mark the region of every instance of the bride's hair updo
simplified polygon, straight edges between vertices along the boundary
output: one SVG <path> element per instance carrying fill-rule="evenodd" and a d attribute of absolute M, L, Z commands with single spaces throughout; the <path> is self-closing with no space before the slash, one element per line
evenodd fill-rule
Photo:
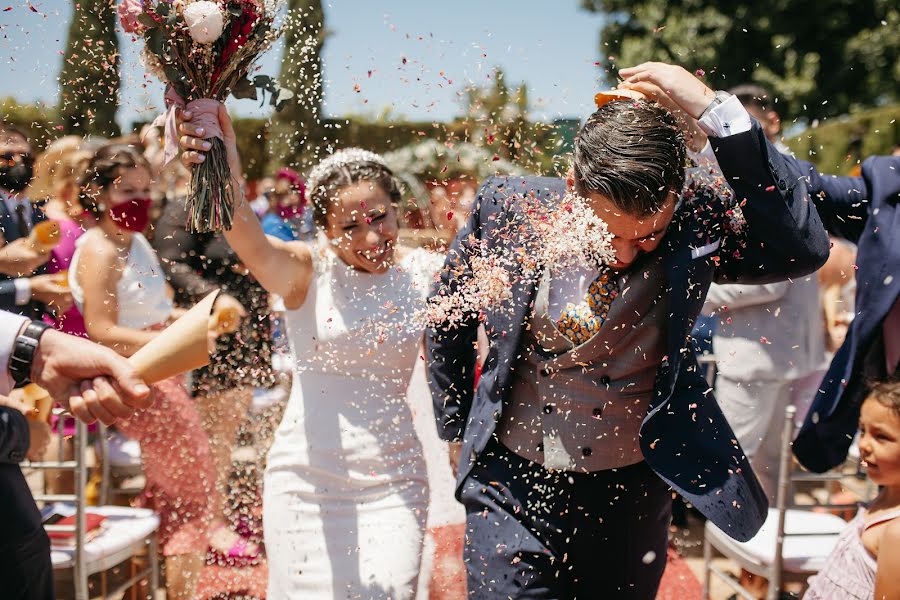
<path fill-rule="evenodd" d="M 310 173 L 307 182 L 307 187 L 313 210 L 314 221 L 319 227 L 326 228 L 328 209 L 342 188 L 363 181 L 368 181 L 381 187 L 388 195 L 393 203 L 398 203 L 401 198 L 401 188 L 398 180 L 380 155 L 360 148 L 347 148 L 336 152 L 322 160 Z"/>

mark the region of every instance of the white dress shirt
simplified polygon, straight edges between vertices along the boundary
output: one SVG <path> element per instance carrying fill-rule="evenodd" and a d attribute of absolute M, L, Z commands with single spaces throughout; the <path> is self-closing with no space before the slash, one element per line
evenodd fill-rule
<path fill-rule="evenodd" d="M 9 362 L 13 349 L 15 341 L 24 324 L 30 320 L 25 317 L 4 311 L 0 311 L 0 395 L 8 395 L 14 386 L 14 382 L 9 372 Z"/>

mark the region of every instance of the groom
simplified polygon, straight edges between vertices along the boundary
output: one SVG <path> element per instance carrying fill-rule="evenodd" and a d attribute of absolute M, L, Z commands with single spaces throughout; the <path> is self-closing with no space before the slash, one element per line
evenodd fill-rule
<path fill-rule="evenodd" d="M 465 550 L 470 598 L 654 598 L 664 568 L 672 489 L 686 498 L 722 529 L 740 541 L 750 539 L 761 526 L 767 513 L 767 499 L 705 382 L 691 348 L 690 333 L 711 282 L 765 283 L 808 274 L 825 262 L 829 241 L 803 186 L 736 98 L 711 90 L 681 67 L 649 62 L 621 73 L 628 86 L 672 104 L 700 123 L 735 195 L 731 203 L 721 189 L 701 184 L 683 188 L 687 149 L 672 113 L 653 102 L 623 100 L 607 103 L 589 117 L 576 139 L 573 166 L 566 179 L 504 176 L 490 179 L 482 186 L 468 224 L 455 239 L 435 294 L 451 292 L 472 274 L 467 260 L 476 252 L 514 253 L 518 241 L 507 224 L 516 219 L 525 195 L 551 206 L 568 191 L 583 196 L 612 232 L 617 261 L 605 267 L 560 269 L 544 264 L 542 276 L 527 279 L 511 267 L 512 299 L 450 330 L 432 329 L 427 332 L 429 375 L 439 433 L 446 442 L 461 443 L 457 495 L 468 513 Z M 491 344 L 477 389 L 473 389 L 476 355 L 474 348 L 479 321 L 484 324 Z M 593 323 L 577 321 L 587 312 Z"/>

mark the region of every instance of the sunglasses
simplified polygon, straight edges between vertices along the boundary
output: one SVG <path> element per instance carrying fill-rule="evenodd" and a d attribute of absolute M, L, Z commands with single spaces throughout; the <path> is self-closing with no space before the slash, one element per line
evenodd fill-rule
<path fill-rule="evenodd" d="M 11 167 L 18 163 L 27 164 L 25 165 L 33 166 L 34 162 L 34 157 L 31 153 L 11 152 L 10 152 L 0 154 L 0 166 L 4 166 Z"/>

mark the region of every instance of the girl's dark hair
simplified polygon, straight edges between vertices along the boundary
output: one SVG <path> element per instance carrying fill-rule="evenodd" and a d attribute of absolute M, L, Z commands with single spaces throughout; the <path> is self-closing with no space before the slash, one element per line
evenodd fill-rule
<path fill-rule="evenodd" d="M 401 198 L 401 186 L 399 181 L 388 167 L 376 161 L 364 160 L 336 164 L 316 178 L 314 182 L 308 180 L 307 184 L 316 185 L 308 191 L 313 210 L 313 218 L 316 225 L 324 229 L 327 224 L 327 216 L 329 209 L 342 188 L 363 181 L 367 181 L 379 186 L 389 196 L 392 203 L 397 204 Z"/>
<path fill-rule="evenodd" d="M 101 146 L 90 160 L 85 171 L 78 180 L 81 191 L 78 198 L 82 207 L 96 216 L 103 212 L 97 201 L 96 197 L 98 192 L 104 190 L 114 183 L 121 175 L 122 170 L 137 167 L 142 167 L 150 171 L 150 165 L 139 149 L 133 146 L 119 143 L 114 143 Z"/>
<path fill-rule="evenodd" d="M 606 197 L 625 213 L 636 216 L 644 216 L 660 210 L 671 192 L 679 193 L 684 183 L 686 158 L 686 149 L 684 137 L 673 115 L 663 107 L 651 102 L 630 100 L 617 100 L 604 105 L 590 116 L 577 135 L 574 150 L 574 170 L 576 190 L 579 194 L 599 193 Z"/>
<path fill-rule="evenodd" d="M 900 378 L 893 377 L 884 381 L 880 381 L 872 385 L 866 399 L 874 399 L 900 416 Z"/>

